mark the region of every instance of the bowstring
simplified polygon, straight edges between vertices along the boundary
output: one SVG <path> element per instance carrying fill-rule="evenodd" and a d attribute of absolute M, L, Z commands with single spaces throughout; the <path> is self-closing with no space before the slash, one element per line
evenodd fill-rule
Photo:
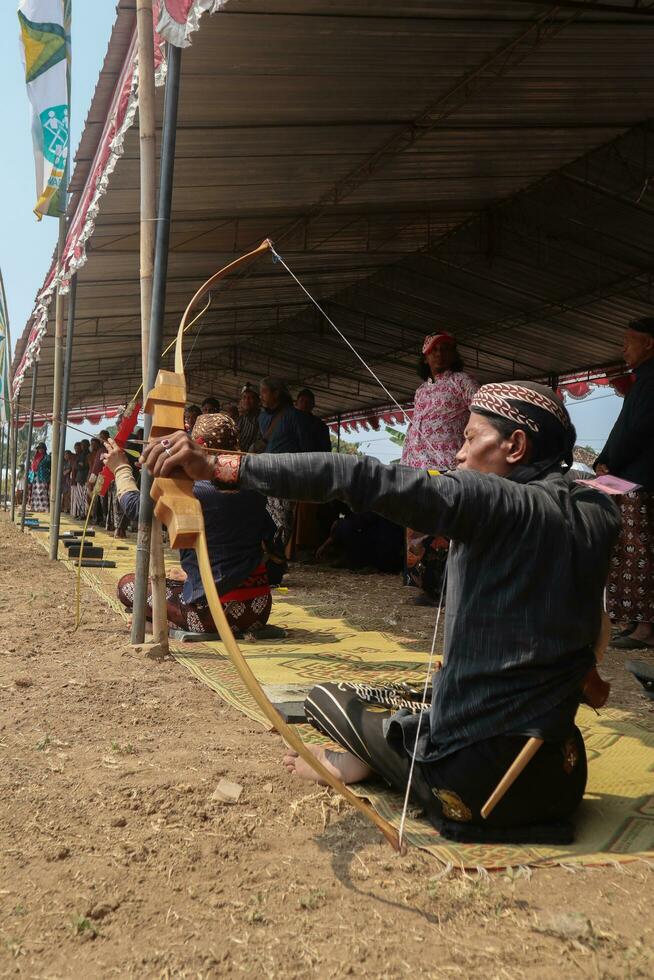
<path fill-rule="evenodd" d="M 403 408 L 363 357 L 295 274 L 271 243 L 270 248 L 274 262 L 281 264 L 307 297 L 378 384 L 401 414 L 407 424 L 411 425 L 412 421 Z M 424 708 L 420 711 L 399 827 L 399 843 L 401 851 L 413 777 L 417 755 L 419 738 L 423 717 L 429 711 Z M 438 630 L 442 611 L 447 575 L 447 564 L 443 576 L 424 686 L 422 700 L 423 706 L 426 702 L 430 679 L 432 676 Z M 423 438 L 429 449 L 436 454 L 436 450 L 422 434 Z M 457 413 L 453 413 L 445 419 L 454 418 Z"/>
<path fill-rule="evenodd" d="M 424 715 L 428 714 L 429 709 L 423 708 L 426 701 L 429 684 L 433 669 L 436 642 L 445 592 L 445 587 L 447 575 L 447 564 L 444 570 L 431 646 L 422 698 L 423 707 L 419 713 L 418 723 L 412 755 L 402 810 L 398 835 L 401 850 L 410 796 L 411 787 L 417 755 L 420 732 Z"/>
<path fill-rule="evenodd" d="M 274 263 L 280 263 L 311 302 L 377 383 L 385 393 L 391 402 L 397 409 L 408 427 L 412 425 L 412 420 L 404 409 L 372 368 L 328 314 L 318 301 L 304 285 L 271 243 L 270 248 Z M 432 453 L 437 454 L 436 450 L 423 433 L 423 440 Z M 442 416 L 442 421 L 448 421 L 456 417 L 460 413 L 455 412 Z"/>

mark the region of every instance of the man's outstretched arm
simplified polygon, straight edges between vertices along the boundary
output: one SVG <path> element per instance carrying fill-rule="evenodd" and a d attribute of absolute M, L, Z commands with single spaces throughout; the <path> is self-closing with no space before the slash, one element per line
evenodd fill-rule
<path fill-rule="evenodd" d="M 143 461 L 155 476 L 169 476 L 181 467 L 194 480 L 212 479 L 223 489 L 243 488 L 255 491 L 263 495 L 301 501 L 321 502 L 335 499 L 344 501 L 355 511 L 373 511 L 396 523 L 429 534 L 441 534 L 464 540 L 517 507 L 519 503 L 513 488 L 500 478 L 469 472 L 430 477 L 427 472 L 408 467 L 382 464 L 374 458 L 325 453 L 240 455 L 226 454 L 210 457 L 194 444 L 185 433 L 176 433 L 168 438 L 151 444 L 144 450 Z"/>

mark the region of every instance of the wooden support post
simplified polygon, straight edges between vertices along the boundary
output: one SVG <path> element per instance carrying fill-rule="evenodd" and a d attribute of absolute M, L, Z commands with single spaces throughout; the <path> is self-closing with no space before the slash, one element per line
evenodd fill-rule
<path fill-rule="evenodd" d="M 64 316 L 64 298 L 59 284 L 56 291 L 55 311 L 54 355 L 53 378 L 53 394 L 51 448 L 50 517 L 50 545 L 52 549 L 52 532 L 54 524 L 54 517 L 55 503 L 57 499 L 59 482 L 57 468 L 57 461 L 59 457 L 59 443 L 61 427 L 61 394 L 63 374 Z M 60 274 L 66 234 L 66 217 L 63 213 L 59 218 L 57 257 L 57 267 Z M 62 200 L 65 202 L 67 196 L 65 186 L 62 192 Z"/>
<path fill-rule="evenodd" d="M 137 0 L 137 18 L 139 42 L 139 104 L 141 161 L 141 306 L 144 398 L 155 383 L 162 352 L 171 204 L 172 198 L 181 52 L 172 46 L 168 47 L 168 73 L 166 87 L 162 138 L 158 218 L 155 206 L 155 176 L 156 170 L 155 131 L 154 67 L 152 0 Z M 142 643 L 145 633 L 145 613 L 149 577 L 152 585 L 152 614 L 154 639 L 166 652 L 168 648 L 168 635 L 162 527 L 153 517 L 153 506 L 150 496 L 151 479 L 145 470 L 141 477 L 141 492 L 132 629 L 132 643 Z M 150 420 L 146 415 L 144 438 L 149 436 Z"/>
<path fill-rule="evenodd" d="M 61 413 L 61 424 L 57 458 L 52 457 L 52 467 L 56 469 L 58 475 L 57 487 L 61 488 L 63 473 L 69 399 L 70 379 L 72 363 L 77 280 L 75 274 L 71 280 L 68 298 L 68 318 L 64 369 L 60 407 Z M 50 525 L 50 560 L 57 560 L 58 556 L 59 536 L 62 499 L 62 495 L 59 489 L 53 505 L 51 498 Z"/>
<path fill-rule="evenodd" d="M 147 393 L 154 262 L 156 231 L 156 139 L 153 20 L 152 0 L 137 0 L 137 16 L 139 57 L 140 213 L 140 280 L 142 359 L 144 398 Z M 164 651 L 168 652 L 168 627 L 162 526 L 153 516 L 150 532 L 150 576 L 152 595 L 152 625 L 153 639 Z"/>
<path fill-rule="evenodd" d="M 6 443 L 5 474 L 3 508 L 6 513 L 9 505 L 10 483 L 11 462 L 12 448 L 12 438 L 13 434 L 12 423 L 12 417 L 11 414 L 7 424 Z"/>
<path fill-rule="evenodd" d="M 0 426 L 0 503 L 2 503 L 2 492 L 4 475 L 5 465 L 5 426 L 3 422 Z M 8 445 L 8 439 L 7 441 L 7 447 Z"/>
<path fill-rule="evenodd" d="M 25 464 L 25 468 L 23 482 L 23 495 L 21 511 L 21 523 L 20 521 L 21 532 L 24 531 L 27 504 L 28 488 L 28 476 L 31 460 L 31 447 L 36 396 L 38 373 L 38 361 L 35 360 L 32 366 L 33 373 L 32 378 L 32 385 L 30 411 L 27 433 Z"/>
<path fill-rule="evenodd" d="M 3 426 L 3 437 L 4 443 L 2 455 L 2 465 L 0 465 L 0 507 L 6 511 L 7 507 L 7 477 L 9 469 L 11 434 L 11 427 L 8 421 L 5 433 L 5 426 Z"/>
<path fill-rule="evenodd" d="M 15 520 L 17 469 L 17 454 L 18 432 L 19 406 L 19 395 L 15 400 L 13 408 L 12 418 L 13 422 L 11 468 L 12 472 L 11 479 L 11 501 L 10 518 L 13 525 Z"/>

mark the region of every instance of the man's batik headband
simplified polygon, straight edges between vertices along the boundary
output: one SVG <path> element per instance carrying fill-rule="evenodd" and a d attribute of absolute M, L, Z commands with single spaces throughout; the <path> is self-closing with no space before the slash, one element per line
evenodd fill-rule
<path fill-rule="evenodd" d="M 569 417 L 563 405 L 555 396 L 551 397 L 533 388 L 518 383 L 507 382 L 503 383 L 492 383 L 484 385 L 475 394 L 471 408 L 473 412 L 477 409 L 505 418 L 536 433 L 540 431 L 539 423 L 529 415 L 529 406 L 545 411 L 556 418 L 564 429 L 568 429 L 570 424 Z M 516 402 L 522 403 L 519 407 L 514 404 Z"/>

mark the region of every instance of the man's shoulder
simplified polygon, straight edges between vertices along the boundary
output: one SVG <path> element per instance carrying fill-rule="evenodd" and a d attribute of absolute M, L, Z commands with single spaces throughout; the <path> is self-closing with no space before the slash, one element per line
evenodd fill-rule
<path fill-rule="evenodd" d="M 575 479 L 563 473 L 551 476 L 540 481 L 536 481 L 529 486 L 550 496 L 562 510 L 569 508 L 579 513 L 584 517 L 602 523 L 609 529 L 618 529 L 621 521 L 619 507 L 615 498 L 585 483 L 577 483 Z"/>

